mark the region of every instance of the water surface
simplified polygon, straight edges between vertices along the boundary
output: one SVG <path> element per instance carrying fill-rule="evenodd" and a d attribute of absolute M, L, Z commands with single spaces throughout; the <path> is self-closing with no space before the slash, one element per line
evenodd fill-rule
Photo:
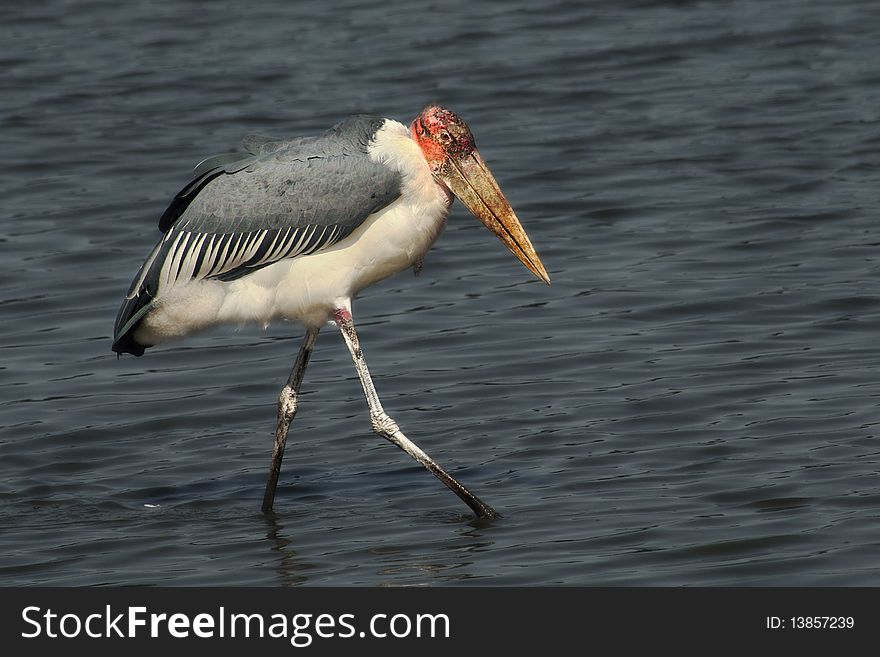
<path fill-rule="evenodd" d="M 390 2 L 131 3 L 39 0 L 0 9 L 0 129 L 5 167 L 0 175 L 0 351 L 0 584 L 11 585 L 171 584 L 294 585 L 880 585 L 880 459 L 878 394 L 880 143 L 880 17 L 869 0 L 812 1 L 445 3 L 436 7 Z M 335 330 L 324 330 L 310 365 L 286 456 L 273 518 L 258 513 L 272 442 L 275 400 L 295 356 L 302 330 L 291 325 L 220 330 L 119 360 L 109 351 L 113 319 L 131 278 L 157 238 L 156 219 L 202 157 L 230 150 L 249 131 L 285 136 L 316 134 L 352 112 L 368 111 L 407 121 L 428 101 L 440 101 L 465 117 L 551 273 L 552 288 L 538 282 L 458 204 L 419 278 L 407 272 L 367 290 L 354 306 L 361 340 L 385 406 L 411 437 L 505 516 L 483 524 L 419 465 L 374 435 L 349 355 Z"/>

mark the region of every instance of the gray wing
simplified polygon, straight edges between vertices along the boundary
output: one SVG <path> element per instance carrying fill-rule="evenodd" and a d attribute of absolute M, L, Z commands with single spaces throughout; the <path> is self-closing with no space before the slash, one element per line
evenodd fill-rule
<path fill-rule="evenodd" d="M 400 175 L 381 164 L 371 162 L 367 156 L 367 144 L 384 120 L 375 117 L 357 116 L 339 124 L 322 136 L 285 141 L 250 138 L 246 145 L 257 154 L 240 156 L 225 155 L 180 192 L 160 222 L 168 248 L 162 259 L 167 265 L 163 284 L 172 284 L 178 280 L 209 278 L 232 280 L 256 269 L 284 259 L 321 250 L 350 234 L 366 217 L 394 201 L 400 194 Z"/>
<path fill-rule="evenodd" d="M 179 192 L 158 222 L 165 235 L 137 274 L 116 319 L 114 350 L 134 352 L 130 348 L 131 334 L 161 291 L 183 281 L 206 279 L 233 280 L 278 261 L 317 252 L 330 246 L 352 233 L 369 215 L 389 205 L 401 195 L 401 175 L 367 157 L 367 145 L 385 120 L 377 117 L 355 115 L 320 136 L 285 141 L 251 137 L 245 144 L 256 153 L 222 155 L 205 161 L 196 167 L 196 178 Z"/>
<path fill-rule="evenodd" d="M 325 136 L 305 137 L 288 140 L 281 140 L 263 135 L 251 134 L 246 136 L 242 139 L 241 146 L 245 152 L 235 152 L 221 154 L 204 159 L 194 167 L 194 175 L 196 179 L 209 172 L 218 168 L 222 168 L 227 172 L 237 170 L 246 166 L 257 159 L 253 157 L 272 153 L 282 148 L 287 148 L 290 153 L 304 152 Z"/>

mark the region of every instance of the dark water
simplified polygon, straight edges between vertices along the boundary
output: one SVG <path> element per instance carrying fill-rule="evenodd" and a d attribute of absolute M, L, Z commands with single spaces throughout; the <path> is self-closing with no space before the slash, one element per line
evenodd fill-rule
<path fill-rule="evenodd" d="M 0 91 L 2 266 L 0 277 L 0 584 L 437 585 L 441 584 L 782 585 L 880 585 L 880 382 L 880 292 L 880 15 L 873 0 L 582 3 L 234 2 L 74 2 L 33 0 L 0 8 Z M 464 116 L 551 272 L 553 287 L 541 285 L 459 205 L 418 279 L 408 272 L 369 289 L 354 307 L 363 345 L 385 404 L 407 433 L 506 516 L 493 524 L 474 523 L 464 506 L 418 465 L 373 434 L 349 355 L 335 330 L 324 330 L 308 372 L 272 520 L 259 514 L 277 398 L 302 334 L 293 326 L 220 330 L 119 361 L 109 350 L 114 315 L 131 278 L 157 237 L 156 220 L 200 158 L 230 149 L 248 131 L 286 136 L 316 133 L 356 110 L 408 120 L 431 99 L 451 106 Z"/>

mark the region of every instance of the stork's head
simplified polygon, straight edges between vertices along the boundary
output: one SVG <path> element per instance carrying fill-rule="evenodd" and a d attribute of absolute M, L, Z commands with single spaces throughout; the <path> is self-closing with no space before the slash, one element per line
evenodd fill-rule
<path fill-rule="evenodd" d="M 447 188 L 481 221 L 504 242 L 514 255 L 531 271 L 546 283 L 550 283 L 549 277 L 520 222 L 476 148 L 473 136 L 467 124 L 452 111 L 435 105 L 426 106 L 411 124 L 410 131 L 429 165 L 436 181 Z"/>

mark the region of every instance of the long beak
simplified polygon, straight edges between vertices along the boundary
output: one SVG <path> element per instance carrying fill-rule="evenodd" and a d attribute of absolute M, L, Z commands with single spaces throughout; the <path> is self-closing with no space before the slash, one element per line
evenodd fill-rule
<path fill-rule="evenodd" d="M 549 285 L 550 279 L 541 261 L 516 215 L 478 151 L 473 150 L 470 154 L 459 159 L 450 156 L 438 175 L 454 194 L 483 224 L 499 238 L 522 263 L 539 278 Z"/>

